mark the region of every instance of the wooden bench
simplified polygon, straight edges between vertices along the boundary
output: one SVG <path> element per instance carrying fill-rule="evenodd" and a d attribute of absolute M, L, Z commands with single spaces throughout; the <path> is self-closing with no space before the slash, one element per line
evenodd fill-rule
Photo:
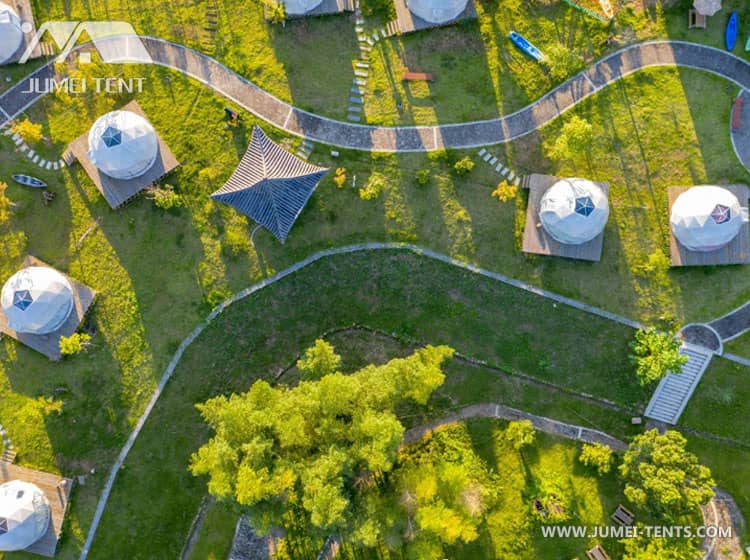
<path fill-rule="evenodd" d="M 611 517 L 618 525 L 625 526 L 632 526 L 635 517 L 633 513 L 626 508 L 621 504 L 620 504 Z"/>
<path fill-rule="evenodd" d="M 415 72 L 410 72 L 408 71 L 403 73 L 402 80 L 407 81 L 427 81 L 434 82 L 435 78 L 434 74 L 429 73 Z"/>
<path fill-rule="evenodd" d="M 610 557 L 601 545 L 597 545 L 591 549 L 586 552 L 587 557 L 591 560 L 610 560 Z"/>
<path fill-rule="evenodd" d="M 691 29 L 695 28 L 706 29 L 707 25 L 707 16 L 699 13 L 694 9 L 691 8 L 689 11 L 689 17 L 688 28 Z"/>
<path fill-rule="evenodd" d="M 741 117 L 743 102 L 740 94 L 735 99 L 733 104 L 732 121 L 732 129 L 737 131 L 740 127 L 741 123 Z"/>

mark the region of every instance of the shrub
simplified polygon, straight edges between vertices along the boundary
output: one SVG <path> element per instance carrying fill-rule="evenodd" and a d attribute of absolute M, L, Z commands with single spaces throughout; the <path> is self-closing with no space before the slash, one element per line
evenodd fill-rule
<path fill-rule="evenodd" d="M 580 53 L 572 50 L 565 45 L 560 43 L 556 43 L 546 48 L 545 51 L 548 56 L 546 62 L 549 68 L 550 76 L 555 80 L 560 81 L 574 74 L 582 69 L 584 65 L 584 60 Z"/>
<path fill-rule="evenodd" d="M 90 346 L 91 336 L 85 333 L 75 333 L 68 337 L 61 337 L 59 344 L 60 351 L 63 356 L 68 356 L 75 355 L 87 350 Z"/>
<path fill-rule="evenodd" d="M 228 289 L 218 288 L 212 288 L 208 293 L 205 298 L 207 303 L 212 309 L 230 297 L 231 297 L 232 293 Z"/>
<path fill-rule="evenodd" d="M 173 209 L 182 206 L 183 202 L 180 196 L 176 193 L 171 185 L 166 185 L 163 187 L 152 187 L 149 191 L 149 197 L 153 200 L 156 207 L 165 210 Z"/>
<path fill-rule="evenodd" d="M 280 2 L 269 2 L 268 7 L 268 21 L 273 24 L 282 24 L 282 25 L 286 22 L 287 16 L 286 10 L 284 5 Z"/>
<path fill-rule="evenodd" d="M 579 461 L 584 465 L 595 468 L 600 476 L 607 473 L 611 470 L 613 456 L 613 452 L 611 448 L 600 443 L 584 444 L 581 452 L 579 456 Z"/>
<path fill-rule="evenodd" d="M 472 171 L 475 165 L 473 161 L 469 156 L 465 156 L 465 157 L 457 161 L 454 165 L 454 169 L 456 173 L 460 175 L 467 174 Z"/>
<path fill-rule="evenodd" d="M 43 128 L 41 124 L 35 124 L 26 119 L 17 123 L 12 127 L 12 131 L 20 136 L 26 142 L 31 144 L 40 142 L 43 137 Z"/>
<path fill-rule="evenodd" d="M 588 149 L 593 139 L 593 126 L 585 119 L 574 115 L 571 119 L 564 124 L 551 149 L 551 155 L 556 158 L 561 159 L 567 159 L 572 158 L 576 155 L 582 153 Z"/>
<path fill-rule="evenodd" d="M 425 186 L 430 182 L 431 174 L 429 169 L 421 169 L 416 172 L 415 177 L 417 184 L 421 186 Z"/>
<path fill-rule="evenodd" d="M 631 356 L 631 362 L 637 366 L 636 373 L 639 383 L 643 386 L 661 379 L 670 371 L 679 372 L 689 358 L 679 353 L 681 343 L 670 333 L 657 331 L 654 327 L 650 327 L 636 331 L 634 340 L 630 345 L 633 352 Z"/>
<path fill-rule="evenodd" d="M 513 447 L 517 450 L 521 449 L 525 446 L 533 444 L 535 439 L 535 431 L 532 422 L 529 420 L 510 421 L 504 433 L 505 439 L 510 442 Z"/>
<path fill-rule="evenodd" d="M 384 185 L 382 177 L 377 176 L 375 177 L 371 177 L 367 184 L 363 187 L 359 189 L 359 195 L 362 200 L 373 200 L 378 199 L 382 191 Z"/>
<path fill-rule="evenodd" d="M 346 180 L 346 169 L 341 167 L 336 169 L 335 175 L 333 179 L 335 185 L 339 188 L 343 188 Z"/>
<path fill-rule="evenodd" d="M 500 202 L 507 202 L 511 200 L 516 197 L 518 191 L 518 187 L 508 182 L 507 180 L 503 180 L 498 184 L 496 189 L 492 192 L 492 196 L 497 198 Z"/>

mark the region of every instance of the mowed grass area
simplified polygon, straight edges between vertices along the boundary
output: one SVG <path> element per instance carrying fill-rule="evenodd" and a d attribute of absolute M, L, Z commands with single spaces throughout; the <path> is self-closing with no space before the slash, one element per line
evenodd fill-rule
<path fill-rule="evenodd" d="M 358 323 L 437 344 L 446 343 L 510 371 L 519 369 L 538 378 L 579 388 L 608 399 L 621 398 L 630 406 L 643 405 L 646 395 L 632 379 L 626 348 L 631 330 L 575 310 L 547 302 L 531 295 L 416 256 L 388 252 L 329 258 L 228 308 L 188 349 L 169 386 L 141 434 L 114 489 L 92 552 L 94 559 L 116 549 L 129 558 L 172 558 L 179 550 L 205 490 L 205 481 L 192 477 L 186 469 L 190 455 L 209 435 L 193 405 L 217 394 L 247 390 L 256 378 L 271 378 L 295 362 L 299 352 L 327 330 Z M 591 416 L 597 425 L 619 415 L 561 394 L 555 404 L 549 398 L 536 400 L 538 393 L 518 390 L 502 397 L 503 402 L 540 413 L 570 409 L 567 414 L 571 419 L 576 411 Z M 468 388 L 458 398 L 466 403 L 485 401 L 489 396 L 478 391 L 470 398 Z M 447 395 L 443 394 L 433 414 L 442 415 Z M 581 346 L 588 347 L 587 360 L 581 360 Z M 139 536 L 124 543 L 122 534 Z M 146 512 L 141 506 L 145 499 L 152 505 Z M 627 414 L 621 414 L 620 425 L 627 425 Z"/>
<path fill-rule="evenodd" d="M 320 249 L 361 241 L 398 240 L 427 246 L 602 307 L 647 321 L 668 313 L 682 322 L 715 317 L 749 299 L 746 268 L 669 271 L 649 263 L 649 256 L 666 245 L 666 185 L 746 180 L 746 174 L 734 160 L 725 133 L 728 120 L 733 88 L 716 78 L 699 73 L 664 70 L 635 74 L 581 106 L 576 113 L 591 119 L 597 140 L 590 155 L 571 161 L 550 160 L 548 148 L 561 123 L 503 149 L 516 170 L 578 174 L 612 182 L 613 215 L 606 233 L 604 257 L 600 264 L 525 257 L 518 250 L 518 233 L 523 226 L 524 200 L 501 205 L 488 195 L 499 178 L 481 161 L 469 176 L 457 177 L 450 165 L 464 153 L 388 155 L 343 152 L 339 159 L 329 158 L 327 148 L 316 148 L 312 162 L 347 167 L 347 187 L 337 190 L 329 176 L 321 185 L 283 248 L 263 230 L 250 242 L 251 223 L 230 209 L 213 204 L 207 195 L 221 185 L 244 153 L 254 119 L 245 114 L 243 127 L 225 130 L 223 110 L 227 102 L 179 75 L 157 68 L 122 68 L 123 75 L 147 76 L 146 89 L 137 99 L 183 165 L 169 180 L 184 199 L 185 208 L 162 213 L 142 198 L 119 212 L 111 211 L 79 166 L 63 172 L 43 171 L 15 152 L 7 137 L 0 137 L 0 180 L 9 181 L 12 173 L 28 172 L 48 181 L 58 197 L 49 208 L 42 206 L 39 194 L 11 184 L 7 194 L 17 206 L 10 229 L 2 232 L 0 267 L 4 279 L 14 272 L 26 253 L 33 254 L 99 291 L 100 297 L 90 318 L 99 331 L 89 354 L 55 364 L 4 338 L 0 348 L 0 418 L 20 452 L 20 463 L 72 475 L 96 471 L 76 493 L 60 557 L 75 558 L 85 535 L 105 474 L 178 344 L 221 298 Z M 577 365 L 561 370 L 556 356 L 533 353 L 528 346 L 493 342 L 498 326 L 494 321 L 456 339 L 456 346 L 508 368 L 547 377 L 564 386 L 597 392 L 606 384 L 606 397 L 643 403 L 646 393 L 628 386 L 629 364 L 613 376 L 616 392 L 602 372 L 579 378 Z M 49 97 L 28 111 L 31 120 L 44 123 L 47 139 L 35 148 L 45 159 L 56 159 L 70 140 L 85 132 L 96 117 L 129 101 L 124 97 Z M 358 187 L 375 175 L 385 180 L 383 193 L 377 201 L 362 201 L 350 184 L 356 174 Z M 558 339 L 570 326 L 566 323 L 528 336 L 529 345 Z M 435 325 L 436 333 L 402 332 L 426 341 L 440 340 L 452 327 Z M 413 179 L 418 169 L 430 169 L 432 181 L 423 188 Z M 454 320 L 462 308 L 459 300 L 439 312 Z M 282 144 L 292 149 L 298 141 L 268 130 Z M 595 352 L 612 352 L 612 341 L 599 339 Z M 324 306 L 311 318 L 317 336 L 322 332 L 314 321 L 327 312 Z M 190 520 L 196 508 L 179 512 Z M 188 409 L 196 400 L 185 396 Z"/>

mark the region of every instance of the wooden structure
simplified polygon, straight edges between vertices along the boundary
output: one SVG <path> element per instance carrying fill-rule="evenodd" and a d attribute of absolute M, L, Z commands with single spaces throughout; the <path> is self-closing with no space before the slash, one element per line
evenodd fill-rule
<path fill-rule="evenodd" d="M 586 552 L 587 557 L 591 560 L 610 560 L 610 557 L 602 546 L 599 544 Z"/>
<path fill-rule="evenodd" d="M 51 558 L 55 555 L 58 542 L 61 537 L 63 522 L 70 499 L 73 484 L 73 480 L 56 475 L 34 470 L 4 462 L 0 462 L 0 484 L 14 480 L 18 480 L 36 485 L 44 492 L 49 503 L 51 511 L 51 520 L 47 533 L 25 551 Z"/>
<path fill-rule="evenodd" d="M 402 80 L 407 81 L 427 81 L 434 82 L 435 78 L 434 74 L 428 73 L 416 72 L 412 72 L 408 71 L 403 73 Z"/>
<path fill-rule="evenodd" d="M 704 15 L 697 12 L 695 9 L 691 8 L 688 12 L 688 28 L 690 29 L 697 28 L 702 29 L 706 29 L 707 25 L 707 16 Z"/>
<path fill-rule="evenodd" d="M 618 525 L 625 526 L 630 526 L 633 524 L 635 517 L 633 513 L 626 508 L 621 504 L 620 504 L 611 517 Z"/>
<path fill-rule="evenodd" d="M 691 251 L 681 245 L 674 235 L 670 226 L 670 247 L 671 265 L 675 267 L 688 266 L 701 266 L 743 264 L 750 263 L 750 231 L 746 223 L 737 235 L 728 245 L 713 251 Z M 732 192 L 738 199 L 741 206 L 747 207 L 750 194 L 750 189 L 744 185 L 722 185 L 722 187 Z M 692 187 L 670 187 L 668 190 L 669 206 L 667 215 L 671 217 L 672 207 L 678 196 Z"/>
<path fill-rule="evenodd" d="M 453 19 L 444 22 L 436 23 L 426 21 L 415 15 L 408 7 L 405 0 L 393 0 L 396 14 L 396 19 L 388 24 L 387 28 L 389 34 L 403 34 L 443 26 L 452 25 L 463 20 L 477 19 L 477 14 L 476 7 L 473 0 L 468 0 L 466 7 L 463 12 Z"/>
<path fill-rule="evenodd" d="M 602 252 L 604 231 L 590 241 L 579 245 L 572 245 L 560 243 L 547 233 L 541 223 L 539 215 L 542 196 L 547 190 L 561 179 L 560 177 L 537 174 L 533 174 L 525 178 L 522 188 L 528 188 L 529 195 L 522 247 L 523 252 L 528 253 L 568 258 L 596 262 L 600 261 Z M 608 195 L 609 183 L 595 183 Z"/>
<path fill-rule="evenodd" d="M 72 287 L 74 299 L 74 306 L 68 319 L 57 331 L 44 335 L 38 335 L 23 333 L 18 333 L 9 328 L 7 319 L 4 313 L 0 310 L 0 332 L 43 354 L 51 360 L 58 360 L 62 357 L 59 346 L 60 338 L 70 336 L 78 329 L 95 298 L 97 292 L 64 274 Z M 27 256 L 22 265 L 22 269 L 32 266 L 50 266 L 33 256 Z"/>
<path fill-rule="evenodd" d="M 77 160 L 82 166 L 110 206 L 114 209 L 120 208 L 142 191 L 153 185 L 169 173 L 179 166 L 179 162 L 157 132 L 157 136 L 159 153 L 155 162 L 150 169 L 140 176 L 125 180 L 112 178 L 101 172 L 98 169 L 88 157 L 89 146 L 87 132 L 72 142 L 63 157 L 66 162 Z M 136 101 L 132 101 L 120 109 L 134 113 L 148 120 L 145 114 Z"/>

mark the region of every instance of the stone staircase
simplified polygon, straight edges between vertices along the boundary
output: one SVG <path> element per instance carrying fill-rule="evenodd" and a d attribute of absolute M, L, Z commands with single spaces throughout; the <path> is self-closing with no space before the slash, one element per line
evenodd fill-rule
<path fill-rule="evenodd" d="M 713 354 L 710 350 L 691 344 L 684 343 L 679 352 L 688 357 L 688 361 L 683 367 L 679 374 L 669 373 L 661 380 L 646 409 L 645 416 L 652 419 L 672 425 L 676 424 L 711 360 Z"/>

